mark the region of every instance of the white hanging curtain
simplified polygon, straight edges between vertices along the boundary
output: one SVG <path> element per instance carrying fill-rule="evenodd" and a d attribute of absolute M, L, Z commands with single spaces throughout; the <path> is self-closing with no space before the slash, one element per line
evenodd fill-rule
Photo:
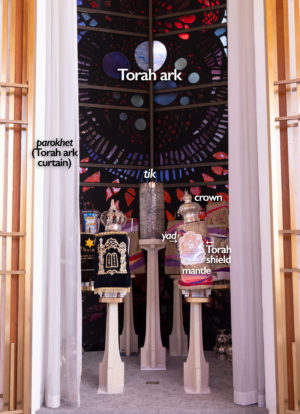
<path fill-rule="evenodd" d="M 234 403 L 245 405 L 258 403 L 259 407 L 265 405 L 265 382 L 263 320 L 262 292 L 261 251 L 259 185 L 257 123 L 256 73 L 255 32 L 254 14 L 262 12 L 255 9 L 255 0 L 228 0 L 228 30 L 229 110 L 229 156 L 230 222 L 230 243 L 232 251 L 231 278 L 231 302 L 232 322 Z M 260 137 L 265 140 L 268 136 Z"/>
<path fill-rule="evenodd" d="M 44 370 L 43 374 L 44 402 L 48 407 L 57 408 L 63 400 L 75 405 L 79 405 L 79 397 L 81 370 L 81 291 L 80 258 L 79 189 L 79 157 L 71 157 L 72 167 L 36 167 L 44 169 L 44 205 L 43 230 L 44 243 L 43 247 L 44 311 L 44 331 L 43 346 Z M 45 83 L 46 87 L 45 98 L 45 134 L 37 139 L 48 140 L 60 139 L 73 140 L 73 148 L 78 151 L 79 145 L 78 75 L 76 0 L 52 0 L 45 3 L 46 22 L 45 29 Z"/>

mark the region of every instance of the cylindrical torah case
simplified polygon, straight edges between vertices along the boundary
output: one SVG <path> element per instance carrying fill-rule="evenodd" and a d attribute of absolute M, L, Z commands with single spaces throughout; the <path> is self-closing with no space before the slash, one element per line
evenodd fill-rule
<path fill-rule="evenodd" d="M 162 234 L 165 230 L 164 215 L 165 215 L 164 202 L 164 188 L 162 183 L 148 182 L 140 185 L 139 199 L 140 203 L 140 238 L 143 239 L 151 239 L 149 238 L 161 239 Z"/>

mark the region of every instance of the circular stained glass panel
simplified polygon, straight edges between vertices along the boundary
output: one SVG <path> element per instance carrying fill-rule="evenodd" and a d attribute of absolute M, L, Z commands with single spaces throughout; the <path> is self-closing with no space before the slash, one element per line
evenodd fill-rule
<path fill-rule="evenodd" d="M 175 100 L 177 96 L 177 92 L 171 92 L 169 93 L 155 94 L 154 99 L 155 102 L 160 105 L 165 106 L 170 104 Z M 177 84 L 173 81 L 158 81 L 154 86 L 154 90 L 159 90 L 175 88 L 177 87 Z"/>
<path fill-rule="evenodd" d="M 144 71 L 148 71 L 150 66 L 149 61 L 149 42 L 145 41 L 138 45 L 135 50 L 135 59 L 138 66 Z M 167 50 L 164 44 L 160 41 L 154 40 L 153 45 L 153 70 L 156 71 L 160 69 L 164 64 L 167 57 Z"/>
<path fill-rule="evenodd" d="M 200 75 L 196 72 L 191 73 L 188 77 L 188 81 L 193 84 L 197 83 L 200 79 Z"/>
<path fill-rule="evenodd" d="M 121 121 L 125 121 L 129 118 L 128 117 L 127 113 L 123 112 L 121 112 L 119 116 L 119 117 Z"/>
<path fill-rule="evenodd" d="M 135 122 L 135 128 L 140 131 L 142 131 L 146 129 L 147 123 L 146 125 L 146 120 L 143 118 L 138 118 Z"/>
<path fill-rule="evenodd" d="M 183 105 L 187 105 L 191 102 L 190 101 L 189 97 L 185 96 L 183 96 L 180 100 L 180 104 Z"/>
<path fill-rule="evenodd" d="M 116 79 L 121 79 L 121 72 L 117 70 L 122 68 L 126 69 L 130 69 L 130 64 L 128 59 L 123 53 L 115 51 L 107 53 L 103 58 L 102 63 L 102 64 L 104 72 L 110 77 Z"/>
<path fill-rule="evenodd" d="M 133 95 L 131 99 L 131 102 L 133 106 L 137 107 L 141 107 L 144 103 L 144 98 L 143 100 L 142 96 L 138 95 Z"/>
<path fill-rule="evenodd" d="M 175 69 L 180 70 L 182 70 L 186 68 L 187 64 L 187 60 L 184 58 L 180 58 L 175 61 Z"/>

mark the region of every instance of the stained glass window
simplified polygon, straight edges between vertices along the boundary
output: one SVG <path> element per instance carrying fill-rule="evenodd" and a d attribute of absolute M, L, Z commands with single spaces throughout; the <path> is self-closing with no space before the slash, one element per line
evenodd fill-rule
<path fill-rule="evenodd" d="M 78 0 L 78 39 L 81 165 L 81 200 L 104 210 L 110 198 L 114 197 L 128 216 L 138 216 L 138 183 L 144 181 L 143 172 L 151 163 L 150 153 L 153 152 L 154 167 L 157 172 L 157 180 L 165 183 L 166 219 L 172 219 L 180 203 L 179 196 L 187 185 L 191 186 L 191 191 L 205 195 L 221 194 L 228 198 L 227 140 L 228 134 L 227 101 L 227 21 L 225 0 L 152 0 L 152 19 L 149 15 L 149 2 L 145 0 Z M 133 72 L 147 71 L 150 65 L 149 52 L 149 27 L 153 27 L 153 68 L 158 78 L 153 84 L 140 80 L 122 80 L 119 69 L 123 68 Z M 159 80 L 161 74 L 175 71 L 181 72 L 181 80 Z M 126 185 L 121 188 L 113 187 L 112 183 Z M 149 100 L 153 86 L 153 105 Z"/>

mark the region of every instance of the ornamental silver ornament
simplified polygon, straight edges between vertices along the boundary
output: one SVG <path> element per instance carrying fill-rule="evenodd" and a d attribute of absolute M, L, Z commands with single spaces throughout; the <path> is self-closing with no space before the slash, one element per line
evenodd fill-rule
<path fill-rule="evenodd" d="M 180 256 L 180 260 L 183 265 L 191 265 L 200 264 L 204 263 L 206 259 L 206 255 L 203 240 L 201 235 L 196 233 L 192 231 L 187 231 L 183 236 L 179 238 L 178 244 Z"/>
<path fill-rule="evenodd" d="M 192 197 L 190 193 L 186 190 L 185 191 L 181 201 L 185 202 L 180 206 L 178 210 L 178 214 L 183 217 L 184 223 L 188 223 L 198 221 L 200 221 L 198 216 L 201 208 L 199 204 L 195 202 L 192 202 Z"/>
<path fill-rule="evenodd" d="M 164 195 L 164 188 L 162 183 L 152 182 L 140 184 L 139 198 L 140 206 L 140 238 L 143 239 L 161 239 L 162 234 L 165 230 L 165 218 Z"/>
<path fill-rule="evenodd" d="M 114 201 L 112 198 L 111 203 L 109 210 L 106 211 L 101 214 L 100 219 L 101 223 L 105 226 L 105 231 L 121 231 L 123 224 L 125 223 L 127 219 L 124 213 L 117 209 Z"/>

